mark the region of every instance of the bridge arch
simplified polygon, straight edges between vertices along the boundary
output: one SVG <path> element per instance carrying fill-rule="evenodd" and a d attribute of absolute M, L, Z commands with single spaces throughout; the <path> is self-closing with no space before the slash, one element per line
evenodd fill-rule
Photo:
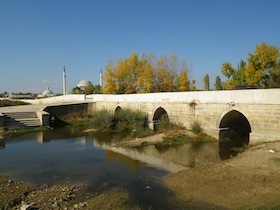
<path fill-rule="evenodd" d="M 119 106 L 118 105 L 115 109 L 114 113 L 116 114 L 116 112 L 118 112 L 122 110 L 123 109 Z"/>
<path fill-rule="evenodd" d="M 230 110 L 223 116 L 219 124 L 219 145 L 220 155 L 221 159 L 226 159 L 237 154 L 238 153 L 233 151 L 223 154 L 224 151 L 229 151 L 233 149 L 231 148 L 237 147 L 241 147 L 249 144 L 251 130 L 251 126 L 248 119 L 240 112 L 236 110 Z"/>
<path fill-rule="evenodd" d="M 158 125 L 158 124 L 160 120 L 162 117 L 162 116 L 166 115 L 168 118 L 169 120 L 169 117 L 165 109 L 161 107 L 160 107 L 156 109 L 153 115 L 153 119 L 152 120 L 153 124 L 153 128 L 156 132 Z"/>

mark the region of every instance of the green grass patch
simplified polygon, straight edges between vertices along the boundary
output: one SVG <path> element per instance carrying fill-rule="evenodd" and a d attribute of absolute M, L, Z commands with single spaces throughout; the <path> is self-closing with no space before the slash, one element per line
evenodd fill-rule
<path fill-rule="evenodd" d="M 272 158 L 271 160 L 275 162 L 276 164 L 280 164 L 280 158 Z"/>
<path fill-rule="evenodd" d="M 13 106 L 25 105 L 29 105 L 30 103 L 25 102 L 17 100 L 10 100 L 6 99 L 4 100 L 0 100 L 0 107 Z"/>
<path fill-rule="evenodd" d="M 163 141 L 156 144 L 157 147 L 163 147 L 176 146 L 190 143 L 194 143 L 198 145 L 204 143 L 217 141 L 216 139 L 206 134 L 202 134 L 195 137 L 192 137 L 188 135 L 182 134 L 179 136 L 177 136 L 173 138 L 168 137 L 168 136 L 163 138 Z"/>
<path fill-rule="evenodd" d="M 245 151 L 247 148 L 248 150 L 248 146 L 244 146 L 242 147 L 233 147 L 229 150 L 236 152 L 241 153 Z"/>
<path fill-rule="evenodd" d="M 6 130 L 3 132 L 4 136 L 10 136 L 19 135 L 32 132 L 45 131 L 50 130 L 50 128 L 44 127 L 39 127 L 31 128 L 30 127 L 26 128 L 12 129 Z"/>

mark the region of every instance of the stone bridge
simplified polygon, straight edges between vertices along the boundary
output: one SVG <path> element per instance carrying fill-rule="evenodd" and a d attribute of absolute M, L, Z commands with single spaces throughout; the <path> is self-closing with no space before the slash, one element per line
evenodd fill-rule
<path fill-rule="evenodd" d="M 190 130 L 190 125 L 195 121 L 199 121 L 205 132 L 219 139 L 225 136 L 232 135 L 238 137 L 245 137 L 245 141 L 251 142 L 258 141 L 275 141 L 280 140 L 280 89 L 259 89 L 255 90 L 241 90 L 219 91 L 174 92 L 170 93 L 131 94 L 119 95 L 88 95 L 86 99 L 91 101 L 91 110 L 97 110 L 106 109 L 114 112 L 119 109 L 128 108 L 135 110 L 141 110 L 147 114 L 151 128 L 155 128 L 157 122 L 163 114 L 167 114 L 171 122 L 183 125 Z"/>
<path fill-rule="evenodd" d="M 225 136 L 232 136 L 238 138 L 243 138 L 245 143 L 260 141 L 275 141 L 280 140 L 280 89 L 259 89 L 255 90 L 208 91 L 180 92 L 138 94 L 108 95 L 104 94 L 88 95 L 68 95 L 36 100 L 28 102 L 38 105 L 33 105 L 35 110 L 41 121 L 42 125 L 47 125 L 51 116 L 67 114 L 71 112 L 84 111 L 94 116 L 94 111 L 106 109 L 113 113 L 119 109 L 129 108 L 133 110 L 139 110 L 147 114 L 150 128 L 154 129 L 156 124 L 163 114 L 167 114 L 169 119 L 173 123 L 181 124 L 189 130 L 191 124 L 196 121 L 200 122 L 205 132 L 210 135 L 219 139 Z M 4 125 L 4 118 L 0 110 L 0 127 Z M 19 108 L 23 111 L 23 106 Z M 13 108 L 5 108 L 10 110 Z"/>

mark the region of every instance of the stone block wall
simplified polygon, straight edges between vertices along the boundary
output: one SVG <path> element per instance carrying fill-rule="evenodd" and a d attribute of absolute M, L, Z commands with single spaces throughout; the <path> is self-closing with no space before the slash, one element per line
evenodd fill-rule
<path fill-rule="evenodd" d="M 167 113 L 171 122 L 180 124 L 189 129 L 192 122 L 196 120 L 200 122 L 207 134 L 219 139 L 220 124 L 224 116 L 228 113 L 234 110 L 245 116 L 250 125 L 251 129 L 250 140 L 255 141 L 271 141 L 280 140 L 280 106 L 276 104 L 260 104 L 228 103 L 224 102 L 220 103 L 216 102 L 208 103 L 202 103 L 198 102 L 194 103 L 192 101 L 188 102 L 145 102 L 141 103 L 137 102 L 130 102 L 119 101 L 115 102 L 101 101 L 95 103 L 96 110 L 105 109 L 114 112 L 118 106 L 121 108 L 129 108 L 133 110 L 139 110 L 147 113 L 149 121 L 152 124 L 153 117 L 156 110 L 161 106 Z M 151 124 L 150 128 L 152 128 Z"/>

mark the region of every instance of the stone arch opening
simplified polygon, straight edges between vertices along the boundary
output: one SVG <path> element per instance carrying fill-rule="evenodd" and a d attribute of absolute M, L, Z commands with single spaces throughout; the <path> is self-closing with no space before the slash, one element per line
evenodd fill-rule
<path fill-rule="evenodd" d="M 119 106 L 117 106 L 114 113 L 116 114 L 116 112 L 122 111 L 122 108 Z"/>
<path fill-rule="evenodd" d="M 238 154 L 238 150 L 234 148 L 242 147 L 249 144 L 249 139 L 251 131 L 251 127 L 249 122 L 248 120 L 243 114 L 238 111 L 234 110 L 233 110 L 225 114 L 220 123 L 219 126 L 220 131 L 219 132 L 219 151 L 221 159 L 227 159 Z"/>
<path fill-rule="evenodd" d="M 169 119 L 169 117 L 165 109 L 161 107 L 157 108 L 153 116 L 153 128 L 155 132 L 158 128 L 158 126 L 162 117 L 165 116 Z"/>

